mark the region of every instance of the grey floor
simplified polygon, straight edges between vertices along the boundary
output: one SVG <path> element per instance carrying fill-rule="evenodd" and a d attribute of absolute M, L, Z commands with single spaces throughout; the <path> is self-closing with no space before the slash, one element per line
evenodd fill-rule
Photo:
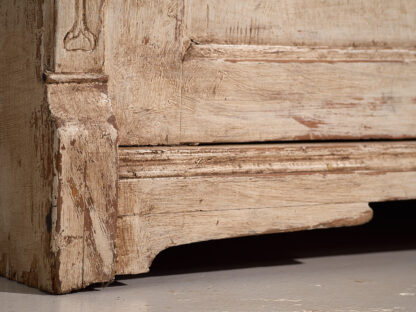
<path fill-rule="evenodd" d="M 368 225 L 356 228 L 327 230 L 244 238 L 203 243 L 169 249 L 156 258 L 150 274 L 139 276 L 120 277 L 114 284 L 106 288 L 91 287 L 87 290 L 63 296 L 52 296 L 0 277 L 0 311 L 31 311 L 35 312 L 62 311 L 121 311 L 242 311 L 321 312 L 325 311 L 348 312 L 362 311 L 375 312 L 416 311 L 416 204 L 411 202 L 386 205 L 375 205 L 376 219 Z"/>

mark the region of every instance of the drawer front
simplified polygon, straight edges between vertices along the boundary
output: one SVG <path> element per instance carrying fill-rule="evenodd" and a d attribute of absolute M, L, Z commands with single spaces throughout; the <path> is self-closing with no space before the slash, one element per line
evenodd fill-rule
<path fill-rule="evenodd" d="M 107 27 L 106 69 L 110 75 L 109 89 L 120 130 L 122 145 L 234 142 L 246 142 L 306 140 L 369 139 L 380 138 L 399 139 L 416 137 L 416 1 L 360 0 L 272 0 L 222 1 L 218 0 L 146 1 L 126 1 L 121 4 L 109 4 L 106 21 L 115 27 Z"/>
<path fill-rule="evenodd" d="M 414 56 L 406 53 L 389 51 L 363 51 L 356 53 L 323 49 L 294 49 L 235 46 L 225 46 L 205 47 L 195 46 L 195 51 L 183 65 L 183 77 L 181 137 L 182 142 L 233 142 L 279 140 L 311 140 L 415 137 L 416 133 L 416 65 Z M 409 57 L 410 62 L 400 61 Z"/>

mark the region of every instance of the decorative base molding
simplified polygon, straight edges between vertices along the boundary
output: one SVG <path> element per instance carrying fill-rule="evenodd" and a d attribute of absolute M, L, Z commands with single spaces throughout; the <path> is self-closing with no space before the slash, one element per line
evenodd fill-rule
<path fill-rule="evenodd" d="M 116 270 L 118 274 L 132 274 L 146 272 L 157 254 L 168 247 L 206 240 L 331 227 L 359 225 L 370 220 L 373 214 L 367 202 L 416 198 L 416 141 L 393 142 L 378 142 L 240 145 L 156 147 L 143 147 L 119 148 L 119 208 L 117 226 L 117 259 Z"/>

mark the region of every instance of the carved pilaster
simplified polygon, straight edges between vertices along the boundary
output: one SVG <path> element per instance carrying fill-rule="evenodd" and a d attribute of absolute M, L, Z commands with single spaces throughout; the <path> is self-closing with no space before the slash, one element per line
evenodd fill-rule
<path fill-rule="evenodd" d="M 102 32 L 104 0 L 50 0 L 48 12 L 54 12 L 53 49 L 49 51 L 51 61 L 46 64 L 49 71 L 45 72 L 46 98 L 52 122 L 54 142 L 54 161 L 53 206 L 51 214 L 52 226 L 51 251 L 53 255 L 52 275 L 53 283 L 51 291 L 55 293 L 65 293 L 75 289 L 83 288 L 92 283 L 111 281 L 114 277 L 114 267 L 117 209 L 117 130 L 107 89 L 107 77 L 103 72 L 104 45 Z"/>
<path fill-rule="evenodd" d="M 102 29 L 103 23 L 103 12 L 105 0 L 57 0 L 55 4 L 56 8 L 55 49 L 55 63 L 53 71 L 58 72 L 101 72 L 103 63 L 104 53 L 104 49 Z"/>

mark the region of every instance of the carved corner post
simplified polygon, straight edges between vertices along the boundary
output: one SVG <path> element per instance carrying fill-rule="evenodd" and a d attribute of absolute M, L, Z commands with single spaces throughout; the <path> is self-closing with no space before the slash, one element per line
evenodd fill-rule
<path fill-rule="evenodd" d="M 85 287 L 93 283 L 111 281 L 114 277 L 114 268 L 117 210 L 117 128 L 107 92 L 107 79 L 103 72 L 103 48 L 102 19 L 104 0 L 56 0 L 55 5 L 55 21 L 53 61 L 49 66 L 49 71 L 45 74 L 46 88 L 46 98 L 52 123 L 54 167 L 51 217 L 52 287 L 51 291 L 55 293 L 64 293 Z"/>
<path fill-rule="evenodd" d="M 114 278 L 115 243 L 117 211 L 117 129 L 107 93 L 107 79 L 103 72 L 103 51 L 102 19 L 104 0 L 46 0 L 42 1 L 2 1 L 0 5 L 0 67 L 2 74 L 0 78 L 0 275 L 52 293 L 59 294 L 82 288 L 94 282 L 107 282 Z"/>

